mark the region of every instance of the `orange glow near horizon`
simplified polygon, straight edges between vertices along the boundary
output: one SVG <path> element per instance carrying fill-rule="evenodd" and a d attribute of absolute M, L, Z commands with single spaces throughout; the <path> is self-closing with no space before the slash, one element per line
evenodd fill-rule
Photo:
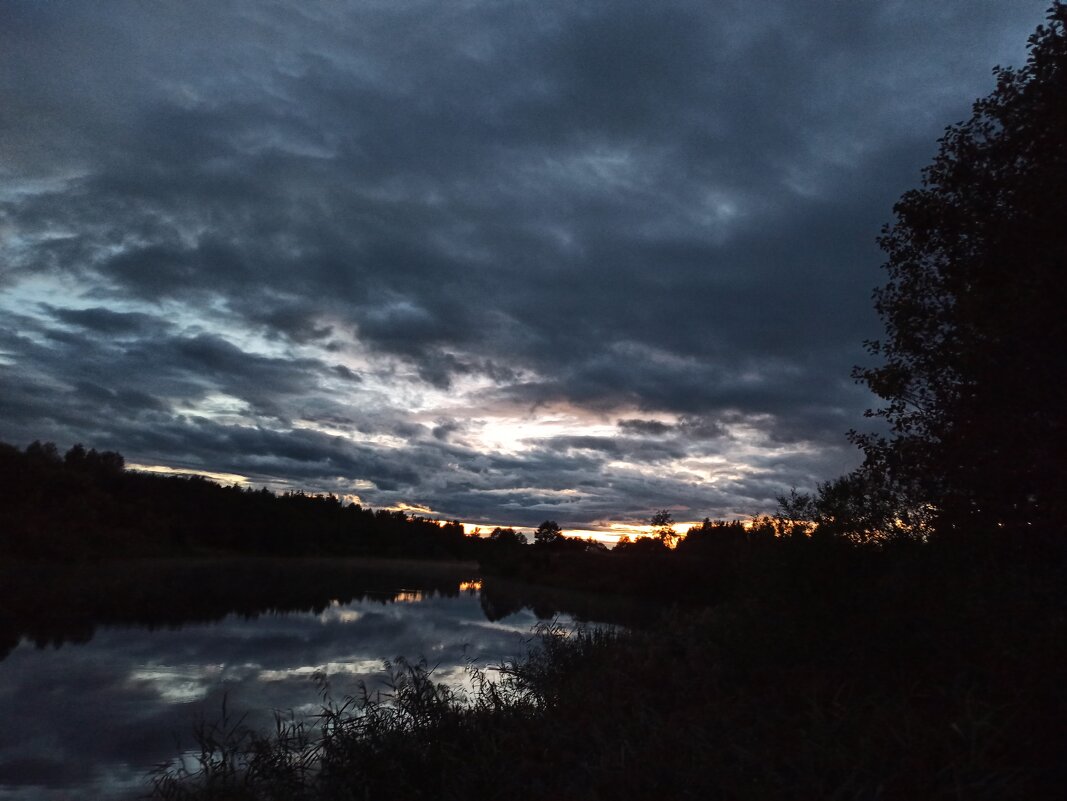
<path fill-rule="evenodd" d="M 603 522 L 599 528 L 579 529 L 567 528 L 562 531 L 565 537 L 591 539 L 609 546 L 613 546 L 626 535 L 632 539 L 654 536 L 652 526 L 647 524 L 616 522 Z M 475 536 L 475 531 L 484 537 L 489 535 L 494 528 L 512 528 L 516 531 L 525 535 L 531 543 L 535 532 L 535 527 L 509 526 L 501 524 L 473 523 L 461 523 L 467 536 Z M 703 521 L 681 521 L 674 524 L 675 531 L 681 537 L 692 527 L 699 527 Z"/>

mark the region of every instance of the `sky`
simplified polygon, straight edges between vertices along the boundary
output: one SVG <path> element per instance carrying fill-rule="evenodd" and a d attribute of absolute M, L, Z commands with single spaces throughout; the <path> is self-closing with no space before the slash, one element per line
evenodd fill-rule
<path fill-rule="evenodd" d="M 862 413 L 878 401 L 849 377 L 853 365 L 872 363 L 862 344 L 882 333 L 870 293 L 883 280 L 876 238 L 901 193 L 917 185 L 943 131 L 993 88 L 992 67 L 1024 63 L 1026 38 L 1043 19 L 1048 0 L 790 0 L 699 2 L 418 1 L 5 2 L 0 5 L 0 440 L 22 446 L 37 439 L 120 451 L 134 465 L 208 473 L 251 486 L 335 493 L 361 502 L 484 525 L 534 526 L 549 518 L 569 529 L 602 530 L 639 523 L 665 508 L 678 520 L 743 517 L 774 510 L 776 496 L 834 478 L 860 462 L 845 432 L 872 427 Z"/>

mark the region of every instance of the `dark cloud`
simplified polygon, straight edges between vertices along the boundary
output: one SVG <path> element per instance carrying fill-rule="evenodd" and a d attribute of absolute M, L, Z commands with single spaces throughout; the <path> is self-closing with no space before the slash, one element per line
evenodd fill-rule
<path fill-rule="evenodd" d="M 117 312 L 101 307 L 82 309 L 56 308 L 45 305 L 43 309 L 61 322 L 104 335 L 134 335 L 150 333 L 166 325 L 163 321 L 145 314 L 132 312 Z"/>
<path fill-rule="evenodd" d="M 666 434 L 672 430 L 672 426 L 656 420 L 628 419 L 623 420 L 619 420 L 617 424 L 620 430 L 656 436 Z"/>
<path fill-rule="evenodd" d="M 872 400 L 847 377 L 879 325 L 869 303 L 881 259 L 873 241 L 899 193 L 914 185 L 942 130 L 992 87 L 991 66 L 1023 61 L 1025 37 L 1040 20 L 1047 0 L 885 4 L 638 2 L 437 5 L 340 2 L 318 5 L 190 2 L 162 10 L 124 1 L 102 10 L 79 3 L 5 3 L 0 13 L 0 176 L 0 272 L 1 437 L 48 437 L 116 448 L 134 457 L 335 489 L 345 479 L 376 484 L 375 500 L 429 503 L 450 516 L 528 520 L 566 489 L 573 522 L 691 502 L 713 513 L 773 505 L 774 486 L 809 485 L 856 462 L 843 438 Z M 763 473 L 728 484 L 693 466 L 703 459 Z M 648 463 L 668 467 L 652 482 L 642 472 Z M 531 416 L 543 424 L 532 436 L 522 432 Z"/>

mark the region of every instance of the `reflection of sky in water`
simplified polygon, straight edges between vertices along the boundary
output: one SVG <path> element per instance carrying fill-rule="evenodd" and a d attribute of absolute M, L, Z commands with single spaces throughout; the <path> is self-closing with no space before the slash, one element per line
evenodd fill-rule
<path fill-rule="evenodd" d="M 248 713 L 247 723 L 267 729 L 272 723 L 272 709 L 313 715 L 319 708 L 315 675 L 324 673 L 336 698 L 355 691 L 359 679 L 381 687 L 384 660 L 402 656 L 436 665 L 435 680 L 462 684 L 468 658 L 485 665 L 521 654 L 537 618 L 530 611 L 519 612 L 493 623 L 486 621 L 475 591 L 449 598 L 413 591 L 402 594 L 404 603 L 385 604 L 372 600 L 330 604 L 322 613 L 265 614 L 253 619 L 231 614 L 217 623 L 186 626 L 178 629 L 99 628 L 88 644 L 39 649 L 24 641 L 0 665 L 0 708 L 5 724 L 0 730 L 0 799 L 24 801 L 115 797 L 118 792 L 142 793 L 145 770 L 177 755 L 175 736 L 188 748 L 195 721 L 219 718 L 224 697 L 231 713 Z"/>

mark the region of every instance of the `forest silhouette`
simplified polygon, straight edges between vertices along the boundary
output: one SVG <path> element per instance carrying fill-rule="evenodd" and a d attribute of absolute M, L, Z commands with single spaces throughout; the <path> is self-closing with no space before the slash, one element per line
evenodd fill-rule
<path fill-rule="evenodd" d="M 462 526 L 457 522 L 443 523 L 397 511 L 368 509 L 358 504 L 345 504 L 337 496 L 226 487 L 199 476 L 171 477 L 125 470 L 123 456 L 113 452 L 99 452 L 76 445 L 61 456 L 54 443 L 34 442 L 22 451 L 0 442 L 0 554 L 14 557 L 71 560 L 117 556 L 225 555 L 230 554 L 270 555 L 401 556 L 412 558 L 470 558 Z"/>

